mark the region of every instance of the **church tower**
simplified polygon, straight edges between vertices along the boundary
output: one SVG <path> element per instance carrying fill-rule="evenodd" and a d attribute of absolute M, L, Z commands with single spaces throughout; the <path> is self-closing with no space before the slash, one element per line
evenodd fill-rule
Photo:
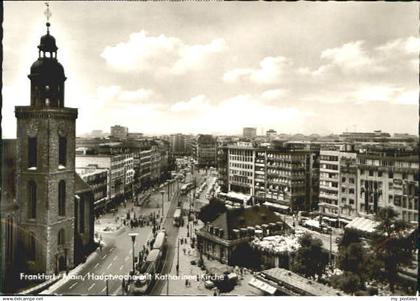
<path fill-rule="evenodd" d="M 74 226 L 75 220 L 74 205 L 75 179 L 75 122 L 78 114 L 77 109 L 65 107 L 64 98 L 64 83 L 66 79 L 63 66 L 58 62 L 56 40 L 50 33 L 50 23 L 46 22 L 47 34 L 41 37 L 39 47 L 39 57 L 31 67 L 29 77 L 31 85 L 30 106 L 15 106 L 15 113 L 17 120 L 17 193 L 16 197 L 19 208 L 20 226 L 20 244 L 19 255 L 25 268 L 28 272 L 55 273 L 71 268 L 74 264 Z M 50 14 L 47 8 L 47 19 Z"/>

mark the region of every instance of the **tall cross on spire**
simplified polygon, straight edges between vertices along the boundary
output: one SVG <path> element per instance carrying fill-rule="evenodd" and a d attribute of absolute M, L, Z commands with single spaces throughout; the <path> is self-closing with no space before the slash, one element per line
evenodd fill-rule
<path fill-rule="evenodd" d="M 46 10 L 44 12 L 45 17 L 46 15 L 47 21 L 46 25 L 47 27 L 47 32 L 49 35 L 49 29 L 50 25 L 49 20 L 52 15 L 52 14 L 49 7 L 49 3 L 47 2 L 45 2 Z"/>
<path fill-rule="evenodd" d="M 47 21 L 48 23 L 49 21 L 49 20 L 52 15 L 52 14 L 49 7 L 49 3 L 47 2 L 45 2 L 46 9 L 44 13 L 45 17 L 46 15 Z"/>

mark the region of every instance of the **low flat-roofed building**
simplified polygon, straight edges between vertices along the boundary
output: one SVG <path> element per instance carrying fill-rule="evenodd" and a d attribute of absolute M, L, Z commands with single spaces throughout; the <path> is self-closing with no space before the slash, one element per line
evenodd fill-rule
<path fill-rule="evenodd" d="M 215 259 L 223 263 L 232 264 L 237 250 L 241 250 L 237 248 L 247 244 L 257 236 L 261 237 L 280 234 L 284 232 L 288 226 L 271 210 L 263 206 L 255 206 L 246 208 L 229 208 L 224 212 L 196 232 L 199 248 L 202 254 Z"/>
<path fill-rule="evenodd" d="M 280 268 L 273 268 L 261 272 L 255 275 L 251 280 L 249 284 L 261 290 L 267 294 L 272 295 L 301 296 L 337 296 L 346 295 L 341 291 L 333 288 L 301 276 L 288 270 Z"/>

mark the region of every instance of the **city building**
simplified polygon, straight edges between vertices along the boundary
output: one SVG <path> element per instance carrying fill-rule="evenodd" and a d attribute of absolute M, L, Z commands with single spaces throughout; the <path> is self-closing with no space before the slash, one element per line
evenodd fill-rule
<path fill-rule="evenodd" d="M 390 206 L 399 214 L 399 218 L 407 222 L 418 223 L 419 195 L 419 159 L 418 154 L 414 153 L 404 154 L 389 154 L 378 152 L 368 152 L 363 154 L 359 154 L 357 158 L 358 170 L 358 180 L 357 195 L 359 196 L 358 205 L 358 213 L 363 217 L 370 217 L 377 212 L 379 208 Z"/>
<path fill-rule="evenodd" d="M 275 130 L 271 129 L 270 128 L 267 132 L 266 130 L 266 136 L 270 139 L 272 139 L 276 137 L 277 136 L 277 132 Z"/>
<path fill-rule="evenodd" d="M 222 213 L 214 220 L 208 223 L 196 232 L 199 250 L 202 254 L 226 264 L 232 265 L 244 264 L 239 262 L 238 258 L 244 255 L 241 252 L 243 246 L 248 245 L 256 236 L 261 237 L 272 235 L 280 234 L 285 230 L 286 226 L 279 216 L 278 216 L 271 210 L 263 206 L 254 206 L 246 208 L 231 208 Z"/>
<path fill-rule="evenodd" d="M 76 168 L 76 171 L 81 178 L 85 182 L 89 185 L 93 192 L 94 198 L 94 210 L 96 214 L 103 213 L 105 212 L 109 199 L 110 192 L 109 190 L 110 186 L 109 181 L 109 173 L 108 169 L 102 168 L 96 166 L 92 166 L 81 168 Z"/>
<path fill-rule="evenodd" d="M 143 133 L 128 133 L 127 138 L 130 139 L 143 139 L 144 137 Z"/>
<path fill-rule="evenodd" d="M 257 130 L 256 128 L 248 127 L 244 127 L 243 130 L 243 137 L 246 138 L 251 138 L 251 139 L 256 137 L 257 135 Z"/>
<path fill-rule="evenodd" d="M 311 210 L 317 207 L 319 190 L 319 156 L 317 151 L 307 150 L 298 150 L 288 147 L 284 147 L 276 149 L 271 149 L 256 147 L 252 144 L 248 143 L 240 143 L 235 145 L 231 145 L 219 148 L 218 164 L 218 168 L 220 176 L 218 180 L 221 187 L 226 187 L 227 191 L 234 191 L 253 196 L 255 200 L 278 211 L 303 210 Z"/>
<path fill-rule="evenodd" d="M 109 201 L 109 207 L 120 202 L 124 199 L 125 191 L 126 171 L 130 169 L 124 164 L 130 161 L 127 161 L 127 154 L 98 154 L 88 155 L 76 154 L 76 168 L 96 168 L 105 169 L 108 171 L 109 179 L 108 197 Z"/>
<path fill-rule="evenodd" d="M 341 144 L 335 145 L 331 144 L 322 148 L 320 154 L 320 181 L 319 212 L 323 215 L 323 220 L 332 225 L 343 227 L 357 217 L 363 217 L 372 219 L 379 208 L 391 206 L 398 212 L 401 219 L 410 222 L 418 222 L 418 197 L 419 159 L 414 151 L 405 152 L 399 148 L 393 149 L 388 146 L 384 148 L 382 145 L 370 146 L 355 144 Z"/>
<path fill-rule="evenodd" d="M 381 142 L 386 141 L 392 136 L 388 133 L 386 133 L 379 130 L 377 130 L 373 132 L 343 132 L 339 137 L 340 140 L 348 142 Z"/>
<path fill-rule="evenodd" d="M 129 128 L 118 125 L 114 125 L 116 126 L 111 126 L 111 133 L 110 133 L 112 138 L 118 139 L 120 140 L 124 140 L 128 138 L 128 129 Z"/>
<path fill-rule="evenodd" d="M 186 146 L 185 136 L 182 134 L 173 134 L 169 136 L 170 147 L 171 153 L 174 155 L 184 155 L 186 152 L 187 151 Z"/>
<path fill-rule="evenodd" d="M 193 143 L 192 152 L 193 150 L 193 157 L 198 167 L 216 167 L 216 156 L 217 146 L 216 139 L 211 135 L 204 135 L 200 134 Z"/>

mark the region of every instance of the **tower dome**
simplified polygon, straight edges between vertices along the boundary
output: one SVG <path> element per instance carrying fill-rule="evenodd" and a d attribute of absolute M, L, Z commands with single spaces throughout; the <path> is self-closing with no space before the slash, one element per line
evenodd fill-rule
<path fill-rule="evenodd" d="M 31 81 L 31 106 L 52 107 L 64 107 L 64 82 L 66 79 L 63 66 L 57 61 L 57 51 L 58 49 L 55 38 L 49 32 L 50 23 L 47 21 L 47 34 L 42 36 L 38 47 L 39 51 L 39 57 L 32 65 L 30 69 L 30 73 L 28 76 Z"/>
<path fill-rule="evenodd" d="M 38 47 L 40 51 L 49 52 L 56 52 L 57 50 L 56 42 L 55 38 L 51 35 L 50 36 L 49 29 L 50 23 L 48 22 L 46 23 L 47 27 L 47 34 L 41 37 L 40 41 L 40 45 Z"/>

